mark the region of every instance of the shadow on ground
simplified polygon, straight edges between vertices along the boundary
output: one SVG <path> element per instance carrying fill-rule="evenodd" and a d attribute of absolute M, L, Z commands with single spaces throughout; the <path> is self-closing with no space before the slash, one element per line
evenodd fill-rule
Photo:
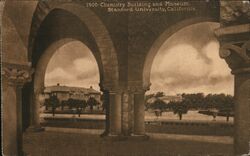
<path fill-rule="evenodd" d="M 176 156 L 200 156 L 204 155 L 224 156 L 228 156 L 232 155 L 233 144 L 231 138 L 219 137 L 206 140 L 207 139 L 201 137 L 197 139 L 190 139 L 190 135 L 189 137 L 174 135 L 173 134 L 170 138 L 167 134 L 163 135 L 153 134 L 149 134 L 150 139 L 146 141 L 136 141 L 132 140 L 124 141 L 108 141 L 100 138 L 98 134 L 74 133 L 48 131 L 36 133 L 28 132 L 30 133 L 24 133 L 24 144 L 23 144 L 25 153 L 27 153 L 32 156 Z"/>

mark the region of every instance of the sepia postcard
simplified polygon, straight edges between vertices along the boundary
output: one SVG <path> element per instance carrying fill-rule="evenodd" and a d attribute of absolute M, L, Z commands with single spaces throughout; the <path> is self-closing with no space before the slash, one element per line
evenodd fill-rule
<path fill-rule="evenodd" d="M 7 156 L 250 156 L 250 0 L 0 0 L 1 42 L 1 113 L 2 155 Z"/>

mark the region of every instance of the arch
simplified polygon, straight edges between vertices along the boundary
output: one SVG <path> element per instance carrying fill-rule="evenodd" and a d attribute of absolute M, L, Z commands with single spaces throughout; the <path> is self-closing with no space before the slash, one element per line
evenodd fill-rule
<path fill-rule="evenodd" d="M 2 20 L 3 20 L 2 36 L 3 40 L 2 45 L 3 50 L 2 52 L 3 60 L 4 62 L 8 62 L 19 63 L 26 63 L 27 61 L 27 57 L 26 48 L 22 41 L 22 40 L 16 29 L 16 28 L 12 20 L 6 15 L 4 15 Z"/>
<path fill-rule="evenodd" d="M 59 4 L 55 2 L 48 1 L 44 1 L 39 3 L 35 12 L 33 19 L 32 28 L 30 33 L 29 42 L 29 60 L 32 60 L 32 56 L 34 52 L 34 47 L 36 42 L 36 38 L 39 30 L 44 20 L 49 14 L 52 11 L 56 9 L 60 9 L 68 12 L 72 14 L 78 18 L 83 24 L 85 24 L 88 30 L 91 34 L 96 44 L 97 48 L 99 52 L 100 61 L 99 68 L 101 73 L 100 78 L 100 86 L 106 83 L 111 84 L 117 85 L 119 78 L 118 61 L 116 51 L 108 31 L 105 26 L 99 18 L 94 12 L 87 8 L 78 4 L 74 3 L 61 3 Z"/>
<path fill-rule="evenodd" d="M 103 76 L 103 67 L 101 58 L 99 50 L 94 40 L 94 39 L 83 23 L 74 15 L 64 10 L 60 9 L 53 9 L 44 20 L 37 34 L 36 39 L 34 45 L 32 57 L 31 59 L 33 67 L 36 68 L 39 61 L 44 52 L 45 51 L 54 43 L 64 39 L 70 38 L 73 39 L 83 42 L 92 52 L 96 60 L 98 65 L 100 78 L 100 82 L 102 82 Z M 55 20 L 60 19 L 57 21 Z"/>
<path fill-rule="evenodd" d="M 33 76 L 33 87 L 31 91 L 30 89 L 31 95 L 31 100 L 32 104 L 30 106 L 32 111 L 31 114 L 31 125 L 39 127 L 39 116 L 40 112 L 39 108 L 41 104 L 40 97 L 40 96 L 43 92 L 45 87 L 45 82 L 44 84 L 45 78 L 46 70 L 50 60 L 55 53 L 57 49 L 68 43 L 75 41 L 79 41 L 83 44 L 84 44 L 82 41 L 74 39 L 75 38 L 66 38 L 59 40 L 50 45 L 44 52 L 40 58 L 37 64 L 35 72 Z M 99 66 L 98 69 L 100 72 Z"/>
<path fill-rule="evenodd" d="M 44 83 L 46 70 L 50 60 L 55 53 L 57 49 L 58 49 L 64 45 L 70 42 L 76 41 L 80 41 L 72 38 L 65 38 L 60 40 L 59 40 L 50 45 L 45 51 L 39 60 L 37 64 L 36 69 L 34 75 L 34 93 L 41 93 L 43 91 L 44 87 Z M 100 71 L 97 59 L 98 70 Z M 83 44 L 84 44 L 81 40 L 80 42 Z"/>
<path fill-rule="evenodd" d="M 144 62 L 143 69 L 142 73 L 143 85 L 145 88 L 149 89 L 150 85 L 151 85 L 150 80 L 151 69 L 153 62 L 154 59 L 161 46 L 163 45 L 165 41 L 175 33 L 183 28 L 188 26 L 191 25 L 204 22 L 219 22 L 215 20 L 216 19 L 205 17 L 194 17 L 196 18 L 187 19 L 179 22 L 166 29 L 154 42 L 151 47 L 147 54 L 146 58 Z"/>
<path fill-rule="evenodd" d="M 30 30 L 32 21 L 33 15 L 35 11 L 38 1 L 18 1 L 6 0 L 1 2 L 2 12 L 0 16 L 1 22 L 3 23 L 7 22 L 3 19 L 3 16 L 7 16 L 12 20 L 14 27 L 15 25 L 16 32 L 19 36 L 23 45 L 27 48 L 29 43 L 28 44 Z M 26 54 L 24 55 L 27 55 L 27 50 L 25 50 Z"/>

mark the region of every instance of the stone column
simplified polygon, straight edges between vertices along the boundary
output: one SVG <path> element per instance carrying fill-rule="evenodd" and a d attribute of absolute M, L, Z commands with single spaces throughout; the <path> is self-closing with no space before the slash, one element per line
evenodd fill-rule
<path fill-rule="evenodd" d="M 104 90 L 101 89 L 103 93 L 103 100 L 102 98 L 103 102 L 102 100 L 103 104 L 103 107 L 105 107 L 105 130 L 103 134 L 101 134 L 101 136 L 105 136 L 109 134 L 110 125 L 109 127 L 110 120 L 109 117 L 110 117 L 109 108 L 109 95 L 108 91 Z"/>
<path fill-rule="evenodd" d="M 145 115 L 145 104 L 144 106 L 145 98 L 144 100 L 145 96 L 145 92 L 143 91 L 139 92 L 136 92 L 134 95 L 134 134 L 137 135 L 145 135 L 145 119 L 144 121 Z"/>
<path fill-rule="evenodd" d="M 234 154 L 237 155 L 247 154 L 249 152 L 250 132 L 249 134 L 250 124 L 250 24 L 241 24 L 243 25 L 224 26 L 215 31 L 215 35 L 216 34 L 220 42 L 220 56 L 225 59 L 227 63 L 232 70 L 232 72 L 235 76 L 235 89 L 234 93 L 235 93 L 234 97 L 235 101 L 234 118 Z"/>
<path fill-rule="evenodd" d="M 121 109 L 122 111 L 121 104 L 121 94 L 117 91 L 116 91 L 112 90 L 114 91 L 109 91 L 109 120 L 110 120 L 109 124 L 110 128 L 109 133 L 110 135 L 114 135 L 117 136 L 121 134 L 121 127 L 122 123 L 121 118 Z"/>
<path fill-rule="evenodd" d="M 31 76 L 30 76 L 32 72 L 29 64 L 25 65 L 12 64 L 8 63 L 3 63 L 2 76 L 3 80 L 2 84 L 3 88 L 3 139 L 3 153 L 6 155 L 23 155 L 22 146 L 22 88 L 23 86 L 26 82 L 31 80 Z"/>
<path fill-rule="evenodd" d="M 143 81 L 130 81 L 129 84 L 128 89 L 131 95 L 133 102 L 131 103 L 133 107 L 132 112 L 133 110 L 133 122 L 132 120 L 133 126 L 133 135 L 142 136 L 146 136 L 145 133 L 145 93 L 148 88 L 149 87 L 143 87 L 142 82 Z"/>
<path fill-rule="evenodd" d="M 126 92 L 125 91 L 122 95 L 122 132 L 123 136 L 130 136 L 129 123 L 129 114 L 130 116 L 129 111 L 129 94 Z"/>
<path fill-rule="evenodd" d="M 34 75 L 32 83 L 33 83 L 32 93 L 31 97 L 30 114 L 31 118 L 30 123 L 30 127 L 25 131 L 35 132 L 39 132 L 44 130 L 45 129 L 41 127 L 40 122 L 40 111 L 41 101 L 40 97 L 44 90 L 44 77 L 46 69 L 46 65 L 45 67 L 42 63 L 44 63 L 42 60 L 37 67 L 35 72 Z"/>
<path fill-rule="evenodd" d="M 250 136 L 250 131 L 249 133 L 250 125 L 250 69 L 249 67 L 249 72 L 239 73 L 235 74 L 235 115 L 234 119 L 235 125 L 234 123 L 235 129 L 234 136 L 234 144 L 235 154 L 246 154 L 249 152 Z"/>
<path fill-rule="evenodd" d="M 121 115 L 122 109 L 122 100 L 121 93 L 119 89 L 118 85 L 114 85 L 111 83 L 106 83 L 104 84 L 100 85 L 102 92 L 103 90 L 104 101 L 106 109 L 106 123 L 105 132 L 100 136 L 119 136 L 121 135 L 122 125 L 122 113 Z"/>
<path fill-rule="evenodd" d="M 31 113 L 30 126 L 27 130 L 27 131 L 32 132 L 39 132 L 44 130 L 40 124 L 40 107 L 41 103 L 40 102 L 39 96 L 41 92 L 40 91 L 36 91 L 32 93 L 31 102 L 32 100 L 31 106 L 30 115 Z"/>

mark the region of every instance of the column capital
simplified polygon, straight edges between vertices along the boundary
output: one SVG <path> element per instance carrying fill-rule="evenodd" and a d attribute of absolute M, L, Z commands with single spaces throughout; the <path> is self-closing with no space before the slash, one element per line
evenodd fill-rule
<path fill-rule="evenodd" d="M 225 59 L 225 60 L 229 66 L 232 70 L 232 74 L 250 73 L 250 40 L 247 41 L 239 42 L 237 42 L 221 43 L 220 51 L 219 53 L 221 58 Z"/>
<path fill-rule="evenodd" d="M 119 85 L 119 82 L 115 81 L 116 82 L 103 82 L 99 84 L 100 88 L 100 90 L 104 92 L 107 91 L 111 93 L 116 93 L 121 91 L 121 89 Z"/>
<path fill-rule="evenodd" d="M 228 65 L 232 70 L 232 74 L 236 74 L 249 73 L 250 71 L 250 24 L 241 24 L 239 25 L 235 25 L 225 26 L 215 30 L 215 34 L 220 42 L 220 49 L 219 54 L 221 58 L 225 59 Z"/>
<path fill-rule="evenodd" d="M 16 64 L 12 63 L 2 62 L 2 70 L 1 74 L 3 78 L 3 79 L 7 80 L 8 84 L 10 85 L 21 86 L 28 82 L 32 80 L 32 75 L 34 71 L 31 67 L 31 63 L 23 64 Z"/>
<path fill-rule="evenodd" d="M 128 81 L 127 89 L 129 92 L 138 93 L 144 93 L 150 89 L 150 84 L 148 85 L 143 85 L 143 82 L 141 81 Z"/>

